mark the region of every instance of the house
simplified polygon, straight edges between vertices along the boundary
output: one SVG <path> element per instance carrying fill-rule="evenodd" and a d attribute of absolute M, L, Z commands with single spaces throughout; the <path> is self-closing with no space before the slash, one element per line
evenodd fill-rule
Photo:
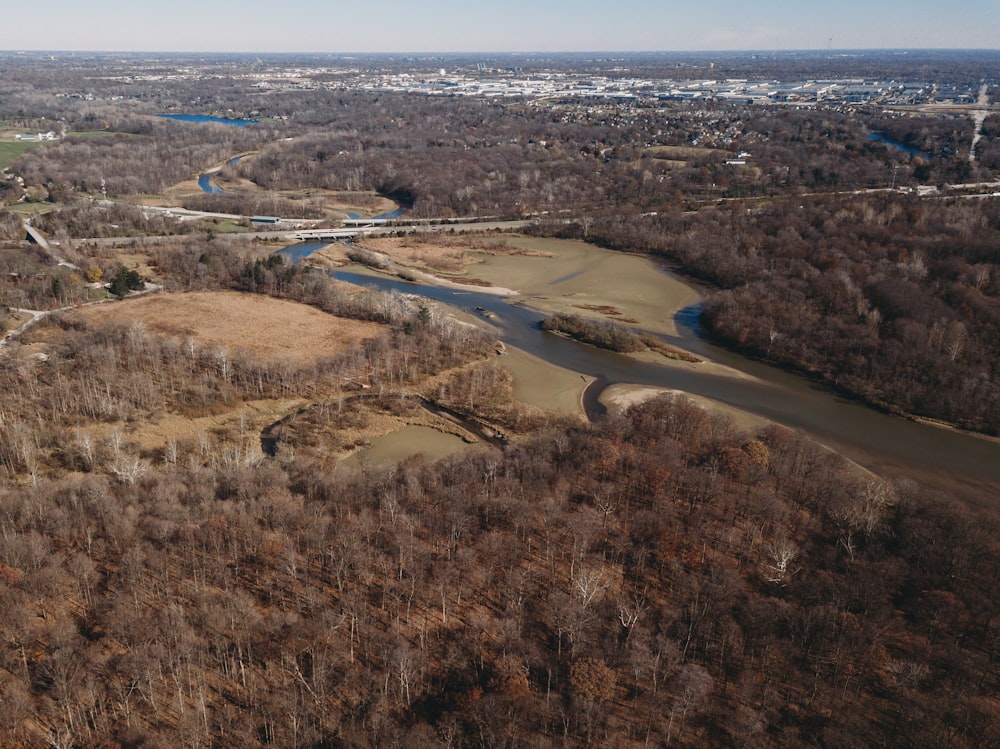
<path fill-rule="evenodd" d="M 27 134 L 19 134 L 15 135 L 15 140 L 22 141 L 53 141 L 57 139 L 57 134 L 53 131 L 48 131 L 47 133 Z"/>

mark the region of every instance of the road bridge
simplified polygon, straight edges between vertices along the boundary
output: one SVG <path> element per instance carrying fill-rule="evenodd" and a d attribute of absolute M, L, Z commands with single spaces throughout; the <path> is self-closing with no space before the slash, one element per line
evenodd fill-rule
<path fill-rule="evenodd" d="M 279 233 L 284 236 L 292 236 L 300 241 L 318 241 L 329 240 L 334 241 L 361 235 L 372 236 L 401 233 L 407 234 L 414 233 L 471 232 L 498 231 L 512 231 L 534 224 L 535 220 L 489 221 L 479 221 L 461 220 L 457 222 L 439 223 L 422 222 L 401 224 L 397 223 L 368 226 L 359 226 L 328 229 L 305 229 Z"/>
<path fill-rule="evenodd" d="M 32 241 L 36 244 L 48 255 L 57 262 L 58 265 L 79 271 L 79 267 L 60 256 L 55 252 L 45 236 L 39 231 L 31 225 L 29 218 L 23 222 L 29 241 Z"/>

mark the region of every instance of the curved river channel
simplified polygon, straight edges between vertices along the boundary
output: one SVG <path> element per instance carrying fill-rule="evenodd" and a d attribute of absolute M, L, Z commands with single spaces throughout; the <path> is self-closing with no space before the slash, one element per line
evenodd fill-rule
<path fill-rule="evenodd" d="M 691 368 L 643 361 L 592 347 L 543 331 L 539 324 L 544 314 L 493 295 L 448 289 L 336 270 L 333 277 L 351 283 L 430 298 L 470 312 L 488 310 L 505 344 L 521 349 L 551 363 L 598 379 L 602 384 L 629 383 L 678 389 L 711 398 L 802 431 L 873 471 L 886 476 L 908 476 L 923 484 L 958 494 L 973 504 L 993 504 L 1000 495 L 1000 442 L 881 413 L 856 402 L 841 397 L 800 377 L 713 346 L 697 335 L 697 308 L 684 309 L 675 316 L 680 336 L 667 342 L 754 376 L 742 378 L 707 373 Z"/>

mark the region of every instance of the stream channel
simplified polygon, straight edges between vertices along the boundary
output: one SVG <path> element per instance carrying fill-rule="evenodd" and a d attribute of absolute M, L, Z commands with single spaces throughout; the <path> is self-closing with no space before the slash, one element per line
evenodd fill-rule
<path fill-rule="evenodd" d="M 514 346 L 545 361 L 599 380 L 587 390 L 586 408 L 592 417 L 600 407 L 595 400 L 605 385 L 627 383 L 676 389 L 707 397 L 801 431 L 880 475 L 912 478 L 925 485 L 959 495 L 974 505 L 993 504 L 1000 495 L 1000 441 L 993 440 L 893 415 L 886 414 L 839 395 L 807 379 L 714 346 L 703 338 L 698 327 L 698 305 L 678 311 L 674 319 L 680 335 L 663 337 L 670 344 L 737 370 L 752 377 L 729 376 L 701 371 L 698 367 L 643 361 L 586 345 L 542 330 L 539 323 L 545 315 L 522 304 L 489 294 L 456 290 L 345 271 L 330 272 L 338 280 L 387 291 L 424 296 L 474 314 L 490 313 L 490 320 L 499 330 L 499 338 L 508 346 Z"/>

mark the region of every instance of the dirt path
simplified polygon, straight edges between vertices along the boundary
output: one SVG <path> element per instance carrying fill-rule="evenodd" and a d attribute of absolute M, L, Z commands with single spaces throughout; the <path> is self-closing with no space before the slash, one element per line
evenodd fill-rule
<path fill-rule="evenodd" d="M 32 310 L 20 308 L 15 308 L 11 310 L 18 315 L 26 314 L 32 316 L 19 326 L 5 333 L 0 340 L 0 347 L 7 345 L 10 340 L 20 335 L 36 323 L 42 318 L 51 313 L 47 311 Z"/>

